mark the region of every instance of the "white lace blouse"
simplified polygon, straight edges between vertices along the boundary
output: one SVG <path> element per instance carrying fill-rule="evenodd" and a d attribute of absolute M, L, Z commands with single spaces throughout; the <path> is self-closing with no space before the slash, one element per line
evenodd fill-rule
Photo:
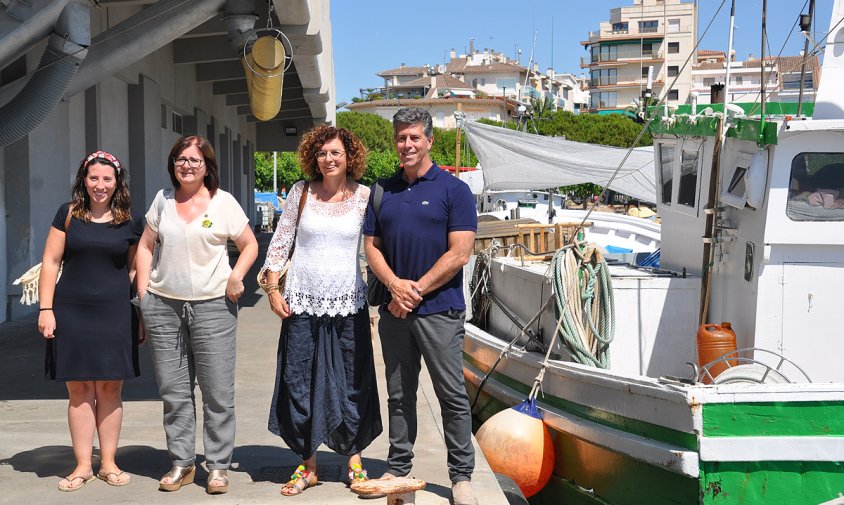
<path fill-rule="evenodd" d="M 366 302 L 366 285 L 362 278 L 359 262 L 361 230 L 370 191 L 366 186 L 359 184 L 353 196 L 341 202 L 330 203 L 318 201 L 311 193 L 305 203 L 296 237 L 296 243 L 283 295 L 293 313 L 306 313 L 319 316 L 350 315 L 364 307 Z M 264 268 L 273 271 L 280 271 L 286 262 L 293 242 L 299 203 L 304 186 L 304 182 L 298 182 L 291 189 L 267 253 Z"/>

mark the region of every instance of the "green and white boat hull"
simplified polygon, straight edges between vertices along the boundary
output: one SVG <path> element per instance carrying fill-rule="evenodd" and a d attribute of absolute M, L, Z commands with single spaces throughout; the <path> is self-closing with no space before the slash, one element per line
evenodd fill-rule
<path fill-rule="evenodd" d="M 542 394 L 537 399 L 555 444 L 556 463 L 551 482 L 531 503 L 646 504 L 772 504 L 821 503 L 837 498 L 844 490 L 844 390 L 840 384 L 802 384 L 693 386 L 639 376 L 626 376 L 569 362 L 554 361 L 546 371 Z M 479 422 L 527 398 L 543 356 L 513 349 L 486 380 L 473 412 Z M 490 370 L 506 343 L 468 323 L 464 346 L 464 372 L 470 398 L 474 398 L 481 380 Z"/>

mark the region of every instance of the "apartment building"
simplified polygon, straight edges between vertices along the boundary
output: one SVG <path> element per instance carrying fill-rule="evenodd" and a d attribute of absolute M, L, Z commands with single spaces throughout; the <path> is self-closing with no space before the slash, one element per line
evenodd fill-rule
<path fill-rule="evenodd" d="M 519 105 L 529 105 L 532 100 L 550 100 L 551 109 L 558 110 L 578 111 L 588 103 L 588 91 L 582 90 L 582 84 L 573 74 L 557 74 L 551 69 L 540 73 L 538 63 L 526 68 L 503 53 L 488 49 L 476 50 L 470 40 L 469 53 L 458 56 L 452 48 L 449 62 L 443 65 L 405 66 L 383 71 L 376 74 L 384 80 L 384 86 L 379 88 L 361 88 L 361 96 L 346 107 L 350 110 L 377 114 L 388 119 L 401 107 L 412 105 L 427 108 L 431 113 L 436 127 L 455 128 L 453 113 L 459 109 L 469 119 L 487 119 L 505 121 L 518 112 Z"/>
<path fill-rule="evenodd" d="M 732 54 L 730 60 L 730 84 L 726 101 L 734 103 L 751 103 L 760 101 L 764 71 L 766 101 L 783 102 L 797 102 L 800 92 L 800 71 L 804 69 L 803 102 L 814 102 L 816 88 L 820 75 L 820 65 L 817 55 L 812 55 L 807 58 L 796 56 L 767 57 L 763 60 L 750 56 L 744 61 L 736 61 Z M 701 50 L 697 62 L 692 72 L 692 92 L 697 94 L 697 103 L 711 103 L 711 86 L 715 84 L 725 84 L 727 60 L 725 52 Z"/>
<path fill-rule="evenodd" d="M 658 98 L 665 97 L 668 104 L 680 104 L 685 103 L 691 90 L 693 60 L 684 65 L 697 41 L 697 15 L 694 3 L 680 0 L 633 0 L 633 5 L 611 9 L 609 20 L 601 22 L 598 30 L 590 32 L 588 40 L 581 42 L 589 52 L 589 56 L 582 58 L 581 67 L 589 70 L 590 111 L 597 113 L 618 113 L 641 98 L 647 83 L 649 67 L 653 69 L 653 97 Z"/>

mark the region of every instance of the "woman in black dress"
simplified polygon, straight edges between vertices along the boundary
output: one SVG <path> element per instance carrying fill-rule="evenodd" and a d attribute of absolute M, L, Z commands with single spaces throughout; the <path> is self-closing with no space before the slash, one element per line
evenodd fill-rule
<path fill-rule="evenodd" d="M 65 381 L 69 395 L 68 420 L 77 467 L 57 485 L 60 491 L 74 491 L 95 478 L 92 465 L 93 433 L 98 433 L 101 464 L 96 476 L 111 485 L 122 486 L 129 483 L 131 477 L 118 468 L 115 458 L 122 422 L 122 380 L 138 376 L 138 337 L 133 330 L 133 316 L 130 295 L 135 249 L 144 227 L 143 217 L 132 214 L 125 169 L 116 157 L 98 150 L 82 161 L 72 187 L 72 201 L 61 205 L 54 219 L 46 241 L 39 281 L 40 312 L 37 326 L 47 342 L 45 367 L 47 379 Z"/>

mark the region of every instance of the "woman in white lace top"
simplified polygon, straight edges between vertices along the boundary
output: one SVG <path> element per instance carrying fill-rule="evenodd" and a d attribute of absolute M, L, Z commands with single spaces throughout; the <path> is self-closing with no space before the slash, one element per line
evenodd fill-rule
<path fill-rule="evenodd" d="M 362 278 L 359 263 L 361 229 L 370 189 L 355 182 L 366 168 L 366 151 L 361 142 L 346 129 L 320 125 L 304 135 L 298 149 L 299 164 L 310 181 L 296 183 L 290 190 L 264 264 L 271 308 L 283 320 L 279 344 L 276 382 L 268 424 L 269 430 L 278 435 L 303 461 L 280 492 L 285 495 L 297 495 L 316 483 L 316 449 L 323 443 L 336 452 L 348 456 L 350 481 L 366 479 L 360 454 L 382 431 L 366 296 L 366 285 Z M 290 264 L 283 293 L 277 289 L 279 274 L 289 258 Z M 300 201 L 304 196 L 305 202 L 299 215 Z"/>

